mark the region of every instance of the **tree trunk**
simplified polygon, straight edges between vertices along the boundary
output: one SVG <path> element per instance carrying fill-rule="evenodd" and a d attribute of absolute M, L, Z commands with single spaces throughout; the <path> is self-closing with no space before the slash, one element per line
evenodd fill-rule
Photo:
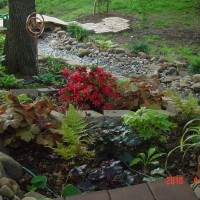
<path fill-rule="evenodd" d="M 18 74 L 24 76 L 29 75 L 33 75 L 37 74 L 36 63 L 36 48 L 35 39 L 33 38 L 27 33 L 26 28 L 26 20 L 29 15 L 33 12 L 35 12 L 35 0 L 8 0 L 9 11 L 9 15 L 8 28 L 7 30 L 5 43 L 4 54 L 6 55 L 5 60 L 5 65 L 8 73 Z"/>

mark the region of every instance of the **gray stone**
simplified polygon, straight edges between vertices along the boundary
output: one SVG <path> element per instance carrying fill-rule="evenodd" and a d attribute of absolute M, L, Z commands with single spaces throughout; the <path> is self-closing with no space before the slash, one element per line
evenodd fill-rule
<path fill-rule="evenodd" d="M 182 71 L 179 71 L 178 75 L 181 77 L 189 76 L 189 75 L 188 71 L 180 70 Z"/>
<path fill-rule="evenodd" d="M 71 44 L 77 40 L 74 38 L 70 38 L 69 41 L 70 45 Z"/>
<path fill-rule="evenodd" d="M 78 43 L 78 41 L 75 41 L 70 44 L 74 45 L 77 45 Z"/>
<path fill-rule="evenodd" d="M 10 178 L 15 180 L 16 179 L 21 178 L 23 170 L 22 171 L 22 166 L 16 161 L 11 157 L 1 152 L 0 153 L 0 163 L 2 163 L 3 167 L 5 171 L 5 172 L 2 173 L 6 173 Z"/>
<path fill-rule="evenodd" d="M 38 96 L 38 90 L 34 89 L 12 89 L 11 88 L 10 93 L 16 96 L 18 96 L 22 94 L 25 94 L 33 98 L 37 98 Z"/>
<path fill-rule="evenodd" d="M 4 197 L 0 196 L 0 200 L 3 200 L 3 198 Z"/>
<path fill-rule="evenodd" d="M 62 122 L 64 118 L 64 115 L 60 113 L 53 110 L 52 110 L 49 116 L 50 119 L 52 119 L 51 122 L 52 126 L 57 128 L 61 127 Z"/>
<path fill-rule="evenodd" d="M 197 83 L 200 82 L 200 74 L 197 74 L 193 75 L 193 82 Z"/>
<path fill-rule="evenodd" d="M 166 75 L 170 75 L 175 76 L 177 75 L 177 69 L 173 67 L 171 67 L 166 71 Z"/>
<path fill-rule="evenodd" d="M 31 192 L 29 192 L 25 194 L 25 197 L 33 197 L 37 199 L 40 198 L 45 198 L 47 197 L 43 195 L 33 191 Z"/>
<path fill-rule="evenodd" d="M 15 194 L 12 200 L 19 200 L 21 199 L 17 196 Z"/>
<path fill-rule="evenodd" d="M 156 111 L 160 114 L 164 114 L 168 116 L 175 116 L 175 114 L 170 112 L 166 110 L 154 110 Z"/>
<path fill-rule="evenodd" d="M 147 77 L 151 79 L 155 79 L 159 78 L 159 74 L 158 70 L 154 70 L 154 71 L 148 74 Z"/>
<path fill-rule="evenodd" d="M 50 88 L 39 88 L 38 91 L 39 96 L 40 95 L 44 94 L 45 95 L 50 95 L 54 94 L 58 92 L 58 89 Z"/>
<path fill-rule="evenodd" d="M 178 61 L 175 60 L 174 63 L 175 66 L 176 64 L 176 67 L 184 67 L 182 68 L 187 67 L 187 63 Z"/>
<path fill-rule="evenodd" d="M 85 43 L 87 44 L 82 44 L 82 48 L 85 49 L 89 48 L 89 46 L 90 48 L 92 44 L 90 43 Z"/>
<path fill-rule="evenodd" d="M 161 63 L 168 62 L 168 61 L 165 57 L 161 56 L 158 61 L 160 62 L 158 63 Z"/>
<path fill-rule="evenodd" d="M 161 79 L 162 83 L 171 83 L 173 81 L 180 79 L 180 77 L 176 76 L 172 76 L 170 77 L 165 77 L 162 81 Z"/>
<path fill-rule="evenodd" d="M 24 194 L 20 189 L 15 195 L 19 197 L 21 199 L 22 199 L 26 196 Z"/>
<path fill-rule="evenodd" d="M 9 155 L 9 149 L 3 145 L 5 144 L 4 143 L 2 138 L 0 138 L 0 151 L 8 155 Z"/>
<path fill-rule="evenodd" d="M 0 179 L 0 188 L 5 185 L 7 185 L 14 193 L 15 195 L 20 189 L 20 188 L 16 181 L 13 180 L 5 177 L 4 177 Z"/>
<path fill-rule="evenodd" d="M 87 56 L 90 54 L 90 50 L 88 49 L 79 49 L 78 53 L 77 54 L 78 57 L 82 57 Z"/>
<path fill-rule="evenodd" d="M 66 36 L 66 32 L 61 30 L 62 31 L 57 31 L 57 36 L 60 38 L 64 36 Z"/>
<path fill-rule="evenodd" d="M 5 185 L 1 187 L 0 190 L 0 195 L 8 198 L 11 199 L 14 197 L 14 192 L 6 185 Z"/>
<path fill-rule="evenodd" d="M 91 122 L 91 121 L 99 123 L 102 123 L 104 120 L 104 116 L 100 113 L 96 112 L 92 110 L 82 110 L 84 111 L 80 111 L 80 113 L 82 116 L 83 117 L 88 121 Z"/>
<path fill-rule="evenodd" d="M 114 53 L 118 54 L 122 54 L 125 53 L 125 49 L 121 48 L 115 48 L 114 51 Z"/>
<path fill-rule="evenodd" d="M 188 87 L 188 85 L 186 81 L 182 79 L 180 79 L 180 87 L 183 88 Z"/>
<path fill-rule="evenodd" d="M 195 83 L 190 87 L 195 91 L 193 92 L 198 92 L 196 93 L 200 92 L 200 82 L 196 83 Z"/>
<path fill-rule="evenodd" d="M 21 200 L 38 200 L 34 197 L 25 197 Z"/>
<path fill-rule="evenodd" d="M 49 45 L 54 47 L 58 45 L 58 41 L 56 40 L 51 40 L 49 43 Z"/>
<path fill-rule="evenodd" d="M 57 27 L 51 32 L 54 33 L 58 33 L 56 32 L 61 31 L 61 27 Z"/>
<path fill-rule="evenodd" d="M 71 50 L 73 46 L 71 45 L 66 45 L 65 49 L 66 47 L 66 50 L 70 51 Z"/>
<path fill-rule="evenodd" d="M 104 119 L 109 121 L 110 120 L 114 121 L 116 124 L 121 124 L 122 120 L 122 116 L 127 115 L 125 114 L 129 114 L 132 112 L 129 110 L 104 110 L 103 115 L 104 113 Z"/>
<path fill-rule="evenodd" d="M 142 52 L 139 52 L 138 55 L 140 58 L 144 59 L 148 58 L 147 57 L 146 53 Z"/>

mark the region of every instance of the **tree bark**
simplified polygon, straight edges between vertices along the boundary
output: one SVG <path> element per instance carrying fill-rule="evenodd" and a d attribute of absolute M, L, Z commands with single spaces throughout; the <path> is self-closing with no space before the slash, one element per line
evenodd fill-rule
<path fill-rule="evenodd" d="M 29 15 L 34 12 L 35 12 L 35 0 L 8 0 L 9 11 L 9 15 L 8 28 L 7 30 L 5 43 L 4 54 L 6 55 L 4 64 L 6 67 L 8 73 L 18 74 L 24 76 L 29 75 L 33 75 L 37 74 L 36 63 L 36 48 L 35 39 L 27 33 L 26 28 L 26 20 Z"/>

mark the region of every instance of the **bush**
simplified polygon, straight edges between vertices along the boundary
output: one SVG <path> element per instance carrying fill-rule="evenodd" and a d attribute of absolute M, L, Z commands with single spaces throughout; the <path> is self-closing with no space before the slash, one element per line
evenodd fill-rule
<path fill-rule="evenodd" d="M 69 81 L 65 87 L 59 91 L 60 96 L 59 101 L 63 103 L 66 108 L 68 108 L 69 103 L 74 103 L 72 104 L 81 109 L 93 109 L 102 113 L 102 109 L 106 109 L 108 110 L 112 109 L 116 106 L 120 99 L 121 95 L 120 90 L 117 84 L 116 79 L 99 67 L 92 67 L 89 73 L 84 66 L 80 68 L 75 68 L 76 71 L 72 76 L 67 69 L 62 70 L 63 74 Z"/>
<path fill-rule="evenodd" d="M 190 62 L 190 66 L 189 64 L 188 69 L 189 73 L 194 74 L 199 74 L 200 72 L 200 57 L 193 57 Z"/>
<path fill-rule="evenodd" d="M 71 37 L 75 38 L 79 41 L 82 41 L 88 38 L 88 36 L 92 34 L 93 32 L 94 31 L 87 30 L 82 27 L 76 23 L 71 23 L 67 25 L 67 31 L 70 35 Z"/>
<path fill-rule="evenodd" d="M 129 50 L 133 53 L 137 53 L 136 54 L 140 52 L 148 53 L 150 50 L 150 48 L 148 44 L 144 42 L 137 42 L 134 41 L 130 42 L 128 46 Z"/>

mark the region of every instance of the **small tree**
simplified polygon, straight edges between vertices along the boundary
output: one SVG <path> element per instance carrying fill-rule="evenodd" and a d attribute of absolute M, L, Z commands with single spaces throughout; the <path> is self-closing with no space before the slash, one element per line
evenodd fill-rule
<path fill-rule="evenodd" d="M 35 12 L 35 0 L 8 0 L 9 12 L 9 16 L 8 27 L 6 35 L 6 39 L 5 43 L 4 54 L 6 55 L 4 64 L 6 67 L 8 73 L 19 74 L 23 76 L 28 75 L 34 75 L 37 73 L 36 66 L 36 47 L 34 39 L 27 33 L 26 28 L 26 20 L 29 15 L 34 12 Z"/>

